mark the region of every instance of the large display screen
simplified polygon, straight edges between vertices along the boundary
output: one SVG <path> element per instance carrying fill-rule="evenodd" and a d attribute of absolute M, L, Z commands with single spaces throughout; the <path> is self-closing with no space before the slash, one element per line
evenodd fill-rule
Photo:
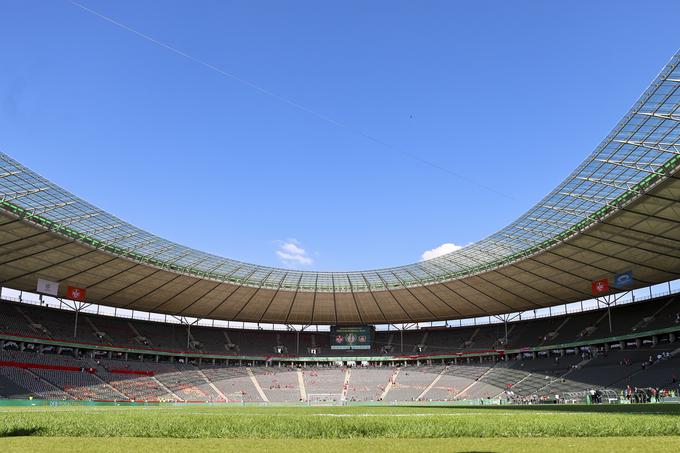
<path fill-rule="evenodd" d="M 373 337 L 373 326 L 332 326 L 330 332 L 331 337 L 330 342 L 331 346 L 331 350 L 370 350 L 371 348 Z"/>

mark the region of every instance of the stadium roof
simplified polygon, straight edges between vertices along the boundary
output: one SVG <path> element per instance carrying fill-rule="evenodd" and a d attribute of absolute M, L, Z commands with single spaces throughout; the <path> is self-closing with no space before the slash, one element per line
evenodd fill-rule
<path fill-rule="evenodd" d="M 86 288 L 91 302 L 132 309 L 205 318 L 258 322 L 331 324 L 388 323 L 440 320 L 513 312 L 582 300 L 591 297 L 590 282 L 632 269 L 637 287 L 680 277 L 680 56 L 678 52 L 603 142 L 558 187 L 513 223 L 485 239 L 438 258 L 394 268 L 352 272 L 322 272 L 287 270 L 244 263 L 189 248 L 148 233 L 90 204 L 45 179 L 4 154 L 0 154 L 0 252 L 0 284 L 35 292 L 37 277 Z"/>

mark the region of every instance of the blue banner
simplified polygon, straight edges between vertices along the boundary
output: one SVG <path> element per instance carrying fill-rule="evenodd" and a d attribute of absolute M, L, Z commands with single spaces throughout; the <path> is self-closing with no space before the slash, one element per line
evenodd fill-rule
<path fill-rule="evenodd" d="M 626 287 L 632 285 L 634 281 L 633 276 L 633 272 L 631 271 L 616 274 L 614 281 L 614 286 L 617 288 L 621 288 Z"/>

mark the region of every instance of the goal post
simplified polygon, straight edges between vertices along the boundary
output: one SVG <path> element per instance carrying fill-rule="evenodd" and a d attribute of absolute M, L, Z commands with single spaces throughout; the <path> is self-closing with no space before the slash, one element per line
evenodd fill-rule
<path fill-rule="evenodd" d="M 307 401 L 308 405 L 313 406 L 332 406 L 343 405 L 342 394 L 326 393 L 316 393 L 314 394 L 307 394 Z"/>

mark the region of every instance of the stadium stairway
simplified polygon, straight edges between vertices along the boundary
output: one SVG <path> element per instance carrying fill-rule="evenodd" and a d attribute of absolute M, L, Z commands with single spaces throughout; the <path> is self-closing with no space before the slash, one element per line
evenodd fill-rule
<path fill-rule="evenodd" d="M 171 395 L 178 401 L 182 401 L 183 399 L 181 398 L 163 383 L 157 378 L 154 376 L 152 376 L 151 379 L 152 380 L 162 389 L 166 392 Z"/>
<path fill-rule="evenodd" d="M 31 391 L 24 387 L 20 385 L 12 379 L 3 373 L 3 368 L 0 368 L 0 398 L 18 398 L 25 399 L 30 397 L 34 395 Z"/>
<path fill-rule="evenodd" d="M 400 368 L 397 368 L 392 375 L 388 381 L 379 399 L 380 401 L 384 401 L 392 388 L 393 387 L 400 372 Z"/>
<path fill-rule="evenodd" d="M 16 311 L 27 321 L 29 329 L 39 336 L 47 337 L 52 338 L 51 332 L 43 324 L 35 322 L 32 318 L 28 316 L 22 308 L 18 306 L 15 306 Z"/>
<path fill-rule="evenodd" d="M 264 392 L 262 388 L 256 378 L 250 367 L 247 367 L 246 370 L 249 377 L 253 385 L 258 393 L 260 397 L 263 401 L 268 403 L 269 401 L 268 397 L 267 396 Z"/>
<path fill-rule="evenodd" d="M 374 367 L 362 367 L 352 368 L 351 377 L 347 391 L 347 399 L 350 401 L 375 401 L 379 399 L 383 392 L 386 384 L 394 373 L 394 368 L 385 366 L 378 366 Z"/>
<path fill-rule="evenodd" d="M 416 399 L 417 401 L 421 401 L 425 399 L 425 397 L 430 390 L 439 382 L 444 374 L 449 370 L 449 366 L 445 366 L 435 378 L 420 394 Z"/>
<path fill-rule="evenodd" d="M 349 385 L 351 378 L 351 368 L 348 367 L 345 372 L 345 376 L 343 384 L 341 397 L 341 401 L 346 401 L 348 393 Z"/>
<path fill-rule="evenodd" d="M 25 368 L 25 370 L 28 374 L 33 376 L 34 378 L 42 383 L 51 389 L 54 393 L 59 394 L 63 394 L 65 398 L 63 399 L 74 399 L 69 394 L 57 386 L 41 376 L 29 368 Z"/>
<path fill-rule="evenodd" d="M 227 401 L 227 398 L 221 390 L 211 381 L 208 378 L 202 369 L 198 369 L 198 372 L 200 375 L 210 387 L 223 401 Z"/>
<path fill-rule="evenodd" d="M 307 401 L 307 394 L 305 385 L 304 380 L 304 376 L 302 370 L 298 367 L 296 374 L 297 374 L 298 384 L 300 395 L 300 400 L 303 401 Z"/>
<path fill-rule="evenodd" d="M 414 346 L 413 351 L 415 353 L 421 353 L 425 352 L 427 346 L 426 345 L 429 332 L 430 331 L 426 330 L 425 331 L 420 341 L 417 345 Z"/>
<path fill-rule="evenodd" d="M 568 316 L 553 330 L 545 334 L 545 338 L 546 338 L 550 341 L 557 339 L 560 334 L 560 332 L 565 325 L 572 319 Z M 540 344 L 544 344 L 548 341 L 544 341 Z"/>
<path fill-rule="evenodd" d="M 592 359 L 591 358 L 587 358 L 582 360 L 569 369 L 564 373 L 560 375 L 553 379 L 544 386 L 537 389 L 536 393 L 547 393 L 547 389 L 553 389 L 553 394 L 561 394 L 571 387 L 563 388 L 558 385 L 562 382 L 567 383 L 570 385 L 574 385 L 578 384 L 574 381 L 569 381 L 568 376 L 573 372 L 587 365 Z"/>
<path fill-rule="evenodd" d="M 440 365 L 436 366 L 411 366 L 401 368 L 399 374 L 395 377 L 389 392 L 384 399 L 387 401 L 416 401 L 419 397 L 431 383 L 439 377 L 442 369 L 446 367 Z"/>
<path fill-rule="evenodd" d="M 481 379 L 490 372 L 492 368 L 487 368 L 482 374 L 477 376 L 474 381 L 470 383 L 470 384 L 457 394 L 453 398 L 459 399 L 467 395 L 473 387 L 479 384 Z"/>
<path fill-rule="evenodd" d="M 208 378 L 226 397 L 228 402 L 263 402 L 244 367 L 226 367 L 210 366 L 201 368 L 202 371 Z"/>
<path fill-rule="evenodd" d="M 300 392 L 299 385 L 298 370 L 287 367 L 280 367 L 275 366 L 271 367 L 255 367 L 250 369 L 257 380 L 260 386 L 270 402 L 296 402 L 300 401 Z"/>
<path fill-rule="evenodd" d="M 628 375 L 614 382 L 607 386 L 609 388 L 621 388 L 626 386 L 629 382 L 634 381 L 634 377 L 644 374 L 652 374 L 656 369 L 661 368 L 665 365 L 671 363 L 670 369 L 675 369 L 674 366 L 677 366 L 676 358 L 680 352 L 680 347 L 671 351 L 669 359 L 659 360 L 655 361 L 644 368 L 640 368 Z"/>

